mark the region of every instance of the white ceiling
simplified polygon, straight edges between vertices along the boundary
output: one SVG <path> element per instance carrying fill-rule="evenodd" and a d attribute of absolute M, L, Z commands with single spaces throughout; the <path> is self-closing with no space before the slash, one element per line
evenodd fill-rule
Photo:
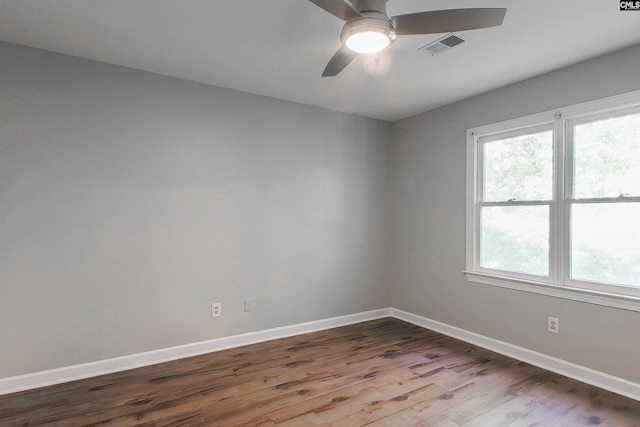
<path fill-rule="evenodd" d="M 387 5 L 389 16 L 427 10 L 473 7 L 504 7 L 508 9 L 502 26 L 459 33 L 471 41 L 434 58 L 417 49 L 442 35 L 399 36 L 394 45 L 381 57 L 381 63 L 388 63 L 388 70 L 370 74 L 359 58 L 336 77 L 321 78 L 322 70 L 337 48 L 342 21 L 305 0 L 0 0 L 0 40 L 112 63 L 205 83 L 390 121 L 406 117 L 536 75 L 631 45 L 640 43 L 640 12 L 622 12 L 616 0 L 391 0 Z"/>

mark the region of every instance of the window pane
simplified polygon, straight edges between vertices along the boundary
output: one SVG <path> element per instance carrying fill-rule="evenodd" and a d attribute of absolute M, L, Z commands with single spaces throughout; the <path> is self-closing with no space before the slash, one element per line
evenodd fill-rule
<path fill-rule="evenodd" d="M 481 214 L 481 241 L 480 256 L 481 267 L 542 276 L 548 276 L 549 248 L 549 206 L 543 205 L 541 206 L 499 206 L 483 207 Z"/>
<path fill-rule="evenodd" d="M 595 121 L 574 126 L 574 198 L 617 197 L 622 194 L 640 196 L 640 114 L 634 114 L 625 116 Z"/>
<path fill-rule="evenodd" d="M 545 131 L 503 139 L 496 140 L 483 143 L 483 170 L 484 186 L 483 201 L 506 201 L 511 199 L 522 200 L 550 200 L 552 195 L 553 159 L 553 138 L 551 129 Z"/>
<path fill-rule="evenodd" d="M 571 278 L 578 280 L 627 285 L 640 287 L 640 203 L 615 203 L 613 204 L 573 204 L 572 209 L 572 231 L 571 251 L 572 265 Z"/>

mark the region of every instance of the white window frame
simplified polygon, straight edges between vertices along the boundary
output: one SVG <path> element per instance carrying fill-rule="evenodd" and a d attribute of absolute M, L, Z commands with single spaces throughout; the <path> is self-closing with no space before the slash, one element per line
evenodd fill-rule
<path fill-rule="evenodd" d="M 609 115 L 625 110 L 629 111 L 640 110 L 640 90 L 615 96 L 492 124 L 467 129 L 467 176 L 466 265 L 464 273 L 468 280 L 473 282 L 618 308 L 640 312 L 640 288 L 627 288 L 620 286 L 576 281 L 569 278 L 569 232 L 563 224 L 568 224 L 568 217 L 573 200 L 571 182 L 565 182 L 571 158 L 566 133 L 568 123 L 577 122 L 598 114 Z M 554 182 L 553 197 L 549 205 L 550 212 L 549 277 L 543 277 L 492 270 L 479 267 L 479 234 L 480 204 L 482 178 L 480 141 L 498 134 L 506 135 L 551 124 L 554 135 Z"/>
<path fill-rule="evenodd" d="M 533 124 L 524 128 L 512 129 L 505 132 L 491 133 L 488 135 L 479 135 L 475 138 L 477 150 L 477 165 L 484 165 L 483 150 L 479 150 L 481 145 L 492 141 L 509 138 L 526 134 L 531 134 L 543 131 L 554 131 L 554 121 L 545 121 L 547 122 Z M 478 184 L 475 190 L 475 195 L 477 203 L 474 203 L 475 227 L 479 226 L 482 207 L 491 206 L 549 206 L 549 214 L 552 219 L 555 202 L 555 188 L 550 200 L 529 200 L 523 201 L 519 200 L 497 201 L 480 201 L 482 190 Z M 481 266 L 479 261 L 481 257 L 480 250 L 480 244 L 479 239 L 474 242 L 474 271 L 491 275 L 500 275 L 502 271 L 488 268 Z M 538 281 L 546 283 L 552 283 L 553 276 L 546 277 L 523 273 L 514 272 L 510 272 L 509 277 L 531 281 Z M 483 168 L 478 168 L 477 173 L 477 180 L 479 184 L 484 181 L 483 172 Z M 554 245 L 550 242 L 548 266 L 552 266 L 553 252 L 551 249 Z M 554 233 L 550 233 L 550 240 L 553 240 Z"/>

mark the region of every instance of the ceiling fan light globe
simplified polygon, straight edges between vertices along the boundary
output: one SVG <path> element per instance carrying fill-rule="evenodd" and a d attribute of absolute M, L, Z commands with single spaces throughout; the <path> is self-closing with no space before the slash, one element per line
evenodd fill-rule
<path fill-rule="evenodd" d="M 357 32 L 349 36 L 346 40 L 346 44 L 349 49 L 357 53 L 368 54 L 379 52 L 389 46 L 391 41 L 388 35 L 378 31 L 364 31 Z"/>
<path fill-rule="evenodd" d="M 373 11 L 363 11 L 361 17 L 347 21 L 343 26 L 340 37 L 342 45 L 351 51 L 360 54 L 370 54 L 379 52 L 391 45 L 395 38 L 395 29 L 392 22 L 385 13 Z"/>

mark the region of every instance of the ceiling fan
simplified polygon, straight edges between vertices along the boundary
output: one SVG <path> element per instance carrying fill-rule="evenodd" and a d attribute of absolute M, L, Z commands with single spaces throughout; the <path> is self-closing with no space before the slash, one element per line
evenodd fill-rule
<path fill-rule="evenodd" d="M 322 77 L 335 76 L 339 73 L 360 54 L 366 54 L 378 52 L 390 46 L 398 35 L 432 34 L 477 29 L 501 25 L 506 12 L 505 8 L 474 8 L 427 11 L 389 17 L 386 11 L 386 0 L 352 0 L 348 2 L 344 0 L 308 0 L 314 4 L 335 16 L 345 21 L 340 38 L 342 45 L 333 56 L 323 71 Z"/>

